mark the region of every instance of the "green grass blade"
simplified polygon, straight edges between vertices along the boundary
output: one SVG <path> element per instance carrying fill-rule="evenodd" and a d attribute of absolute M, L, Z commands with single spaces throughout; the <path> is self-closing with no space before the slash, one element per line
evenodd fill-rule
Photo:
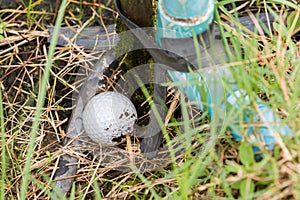
<path fill-rule="evenodd" d="M 30 141 L 28 147 L 27 156 L 23 172 L 23 177 L 21 186 L 20 197 L 21 200 L 26 199 L 26 193 L 30 176 L 30 167 L 34 151 L 35 143 L 36 138 L 39 126 L 39 121 L 43 106 L 44 106 L 44 102 L 46 94 L 46 88 L 50 75 L 51 68 L 52 64 L 52 61 L 55 49 L 57 43 L 60 26 L 62 22 L 64 16 L 65 10 L 67 4 L 67 0 L 63 0 L 59 10 L 57 19 L 55 25 L 55 27 L 52 40 L 49 49 L 46 65 L 42 79 L 42 81 L 39 92 L 35 116 L 30 134 Z"/>
<path fill-rule="evenodd" d="M 5 134 L 4 117 L 3 103 L 2 94 L 2 88 L 0 84 L 0 117 L 1 135 L 1 171 L 2 169 L 1 178 L 1 188 L 0 193 L 1 199 L 4 199 L 5 195 L 5 188 L 6 170 L 7 165 L 6 160 L 6 151 L 5 138 Z"/>
<path fill-rule="evenodd" d="M 290 1 L 284 0 L 271 0 L 269 1 L 268 2 L 268 3 L 272 3 L 281 4 L 285 5 L 294 9 L 297 10 L 299 9 L 299 6 L 295 4 Z"/>

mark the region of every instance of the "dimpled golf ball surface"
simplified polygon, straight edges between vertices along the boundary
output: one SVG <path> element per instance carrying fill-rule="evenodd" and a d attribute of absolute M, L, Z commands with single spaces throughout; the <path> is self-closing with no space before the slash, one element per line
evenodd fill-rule
<path fill-rule="evenodd" d="M 112 140 L 128 133 L 130 134 L 133 132 L 133 128 L 137 115 L 135 107 L 129 99 L 123 95 L 119 93 L 113 92 L 103 92 L 93 97 L 87 104 L 84 109 L 83 114 L 83 125 L 86 133 L 94 142 L 105 145 L 114 145 L 118 143 Z"/>

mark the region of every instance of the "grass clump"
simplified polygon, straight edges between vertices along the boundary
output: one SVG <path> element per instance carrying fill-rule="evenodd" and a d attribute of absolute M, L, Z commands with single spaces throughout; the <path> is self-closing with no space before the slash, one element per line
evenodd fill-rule
<path fill-rule="evenodd" d="M 99 14 L 108 13 L 114 16 L 113 5 L 80 0 L 62 2 L 69 8 L 79 6 L 79 10 L 73 9 L 58 13 L 36 10 L 37 3 L 30 2 L 28 7 L 23 6 L 13 10 L 1 9 L 0 32 L 0 108 L 1 142 L 1 181 L 0 196 L 4 199 L 50 199 L 52 190 L 54 171 L 57 167 L 57 162 L 61 154 L 67 153 L 78 158 L 79 168 L 72 188 L 67 199 L 101 198 L 146 199 L 300 199 L 299 158 L 299 145 L 300 97 L 299 60 L 300 54 L 299 45 L 299 9 L 294 1 L 216 1 L 216 20 L 226 31 L 222 37 L 229 49 L 233 49 L 228 66 L 240 69 L 235 76 L 238 83 L 254 100 L 257 96 L 274 111 L 296 134 L 292 139 L 282 138 L 282 144 L 276 146 L 273 152 L 262 150 L 262 157 L 256 160 L 251 143 L 247 140 L 238 141 L 234 140 L 228 127 L 232 124 L 237 113 L 229 112 L 223 128 L 218 130 L 208 119 L 206 112 L 192 112 L 193 106 L 169 84 L 168 105 L 182 114 L 182 119 L 171 117 L 166 126 L 165 134 L 173 140 L 184 141 L 185 153 L 173 160 L 169 165 L 152 172 L 140 173 L 137 169 L 130 172 L 120 172 L 108 167 L 104 167 L 90 154 L 79 153 L 71 146 L 64 147 L 61 142 L 67 135 L 67 123 L 73 108 L 71 104 L 72 94 L 80 83 L 74 82 L 74 76 L 78 75 L 78 68 L 88 68 L 88 62 L 98 60 L 96 52 L 84 50 L 72 43 L 64 47 L 55 47 L 55 42 L 50 45 L 46 43 L 47 34 L 46 27 L 51 21 L 43 20 L 47 16 L 59 16 L 60 25 L 76 27 L 103 24 L 105 17 Z M 246 30 L 239 22 L 239 16 L 250 15 L 257 28 L 253 31 Z M 275 22 L 265 25 L 261 24 L 256 17 L 256 12 L 266 12 L 275 18 Z M 234 30 L 223 22 L 229 20 L 236 25 Z M 240 124 L 242 130 L 247 130 L 247 124 Z M 87 25 L 84 19 L 90 19 Z M 251 105 L 255 110 L 255 101 Z M 106 77 L 113 81 L 113 77 Z M 242 101 L 240 107 L 245 106 Z"/>

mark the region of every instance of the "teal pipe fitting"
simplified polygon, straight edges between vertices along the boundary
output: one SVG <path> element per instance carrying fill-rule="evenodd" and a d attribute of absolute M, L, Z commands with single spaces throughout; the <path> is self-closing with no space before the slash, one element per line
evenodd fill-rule
<path fill-rule="evenodd" d="M 157 27 L 156 37 L 156 41 L 160 44 L 160 38 L 185 38 L 192 37 L 192 33 L 197 35 L 207 30 L 208 26 L 213 20 L 214 6 L 214 0 L 160 0 L 158 3 L 158 14 L 156 27 Z"/>
<path fill-rule="evenodd" d="M 168 71 L 169 75 L 173 82 L 182 83 L 177 86 L 192 102 L 197 102 L 196 106 L 202 111 L 204 108 L 204 101 L 207 106 L 208 111 L 212 119 L 216 117 L 224 121 L 226 116 L 226 111 L 234 109 L 238 114 L 240 109 L 238 101 L 242 101 L 249 109 L 251 106 L 250 98 L 242 88 L 238 88 L 238 86 L 234 79 L 232 72 L 225 66 L 215 69 L 210 69 L 206 70 L 201 73 L 189 73 L 173 71 Z M 212 0 L 159 0 L 158 5 L 158 12 L 156 28 L 156 41 L 161 47 L 165 47 L 162 38 L 167 39 L 178 39 L 180 40 L 172 40 L 173 49 L 187 48 L 179 41 L 185 41 L 180 39 L 185 38 L 191 38 L 194 34 L 198 35 L 209 29 L 213 16 L 214 5 Z M 248 125 L 247 131 L 249 138 L 256 138 L 250 142 L 253 144 L 253 151 L 258 153 L 259 149 L 255 145 L 255 143 L 264 143 L 266 149 L 273 149 L 277 141 L 273 135 L 279 133 L 281 136 L 288 137 L 294 136 L 294 132 L 286 125 L 282 123 L 281 119 L 266 105 L 257 97 L 256 102 L 257 108 L 245 112 L 243 117 L 234 119 L 238 123 L 230 125 L 231 132 L 235 139 L 240 140 L 244 138 L 242 133 L 246 130 L 241 130 L 239 124 L 241 121 Z M 231 92 L 225 92 L 222 81 L 223 79 L 228 81 Z M 217 45 L 221 41 L 214 41 L 215 50 L 222 54 L 224 49 Z M 259 124 L 259 126 L 254 126 L 251 124 Z M 204 97 L 202 91 L 206 94 Z"/>

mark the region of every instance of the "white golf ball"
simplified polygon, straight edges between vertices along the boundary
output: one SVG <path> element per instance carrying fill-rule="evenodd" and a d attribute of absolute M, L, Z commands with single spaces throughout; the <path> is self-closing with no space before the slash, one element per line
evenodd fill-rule
<path fill-rule="evenodd" d="M 94 142 L 105 145 L 114 145 L 118 143 L 112 140 L 128 133 L 131 134 L 133 133 L 133 129 L 137 116 L 136 110 L 134 106 L 130 100 L 125 96 L 119 93 L 113 92 L 103 92 L 93 97 L 86 105 L 83 112 L 83 125 L 86 133 Z"/>

